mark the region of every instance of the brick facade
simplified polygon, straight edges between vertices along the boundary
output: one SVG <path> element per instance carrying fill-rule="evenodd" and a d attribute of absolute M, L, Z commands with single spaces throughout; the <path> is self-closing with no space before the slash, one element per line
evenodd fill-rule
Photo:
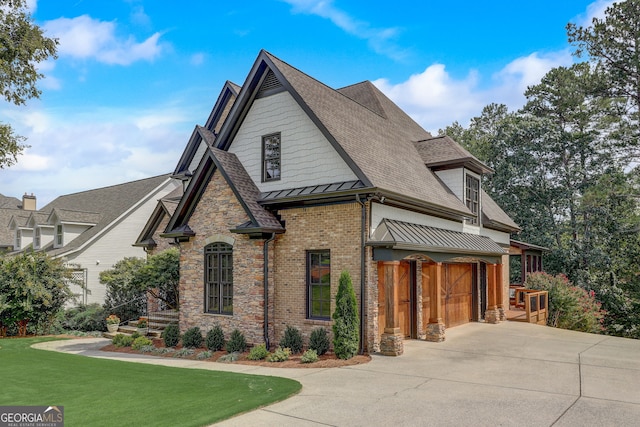
<path fill-rule="evenodd" d="M 205 333 L 217 324 L 221 326 L 227 338 L 236 327 L 243 332 L 248 343 L 257 344 L 264 342 L 263 326 L 264 322 L 263 261 L 263 240 L 259 239 L 253 240 L 244 235 L 229 232 L 249 219 L 230 187 L 220 173 L 216 171 L 198 204 L 189 222 L 190 228 L 197 234 L 187 242 L 181 243 L 180 270 L 180 328 L 182 332 L 197 325 Z M 205 313 L 204 264 L 204 248 L 208 243 L 223 242 L 233 245 L 233 315 L 226 315 Z"/>
<path fill-rule="evenodd" d="M 341 273 L 344 269 L 350 273 L 358 302 L 360 298 L 361 216 L 361 204 L 355 203 L 281 210 L 279 214 L 286 225 L 286 233 L 278 236 L 276 241 L 274 274 L 275 280 L 275 310 L 274 323 L 276 342 L 282 338 L 287 325 L 298 327 L 307 343 L 312 330 L 319 327 L 324 327 L 331 333 L 331 321 L 307 319 L 306 256 L 308 250 L 329 250 L 331 259 L 331 314 L 335 308 L 335 298 Z"/>

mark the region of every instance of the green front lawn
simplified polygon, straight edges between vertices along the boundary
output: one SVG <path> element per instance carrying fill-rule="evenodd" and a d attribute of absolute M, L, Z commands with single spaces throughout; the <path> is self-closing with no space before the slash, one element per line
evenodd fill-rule
<path fill-rule="evenodd" d="M 298 392 L 302 386 L 297 382 L 289 379 L 195 369 L 176 368 L 93 358 L 29 348 L 34 343 L 43 341 L 48 338 L 28 338 L 24 339 L 0 339 L 0 406 L 17 405 L 40 406 L 64 406 L 65 426 L 204 426 L 284 399 Z"/>

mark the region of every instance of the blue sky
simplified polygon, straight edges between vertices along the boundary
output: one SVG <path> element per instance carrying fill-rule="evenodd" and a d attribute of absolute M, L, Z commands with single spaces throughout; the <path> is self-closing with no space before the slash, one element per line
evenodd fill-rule
<path fill-rule="evenodd" d="M 382 2 L 354 0 L 304 0 L 188 1 L 179 3 L 162 0 L 29 0 L 34 21 L 59 42 L 59 59 L 40 64 L 42 97 L 19 108 L 0 101 L 0 121 L 10 123 L 18 133 L 27 137 L 30 147 L 15 166 L 0 170 L 0 194 L 19 197 L 26 192 L 36 194 L 40 208 L 57 196 L 172 172 L 196 124 L 203 125 L 226 79 L 241 85 L 262 48 L 335 89 L 365 80 L 372 81 L 432 134 L 455 120 L 466 126 L 489 102 L 505 103 L 513 110 L 523 105 L 526 86 L 537 83 L 549 69 L 574 62 L 564 28 L 569 21 L 587 26 L 593 16 L 600 16 L 612 1 L 538 0 L 534 2 L 509 0 L 456 2 L 401 0 Z"/>

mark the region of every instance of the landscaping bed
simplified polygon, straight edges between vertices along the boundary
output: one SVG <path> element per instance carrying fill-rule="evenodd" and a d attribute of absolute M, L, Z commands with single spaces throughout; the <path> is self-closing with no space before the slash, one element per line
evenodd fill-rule
<path fill-rule="evenodd" d="M 166 347 L 162 339 L 152 339 L 153 345 L 156 351 L 144 351 L 136 350 L 129 346 L 121 347 L 109 344 L 101 348 L 102 351 L 115 352 L 134 354 L 142 354 L 150 356 L 165 357 L 176 357 L 192 360 L 199 360 L 208 362 L 231 363 L 249 365 L 264 366 L 282 368 L 331 368 L 368 363 L 371 359 L 369 355 L 357 355 L 349 359 L 345 360 L 337 358 L 334 353 L 327 353 L 318 357 L 318 361 L 310 363 L 301 363 L 301 354 L 290 355 L 289 360 L 281 362 L 272 362 L 264 360 L 260 360 L 256 361 L 247 359 L 249 352 L 244 352 L 239 355 L 237 360 L 230 362 L 220 362 L 219 359 L 228 354 L 226 351 L 220 351 L 212 352 L 210 357 L 203 358 L 202 353 L 208 351 L 204 348 L 193 349 L 193 354 L 180 354 L 180 350 L 184 350 L 181 345 L 170 348 Z"/>

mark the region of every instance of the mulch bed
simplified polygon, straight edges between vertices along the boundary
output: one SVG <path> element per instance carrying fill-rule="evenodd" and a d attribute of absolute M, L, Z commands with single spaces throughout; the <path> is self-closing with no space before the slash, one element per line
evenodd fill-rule
<path fill-rule="evenodd" d="M 332 368 L 356 365 L 367 363 L 372 359 L 369 355 L 357 355 L 350 359 L 344 360 L 337 358 L 334 353 L 329 353 L 319 356 L 319 361 L 312 363 L 301 363 L 301 354 L 290 356 L 289 360 L 282 362 L 256 361 L 248 360 L 246 356 L 250 353 L 246 352 L 241 354 L 237 361 L 222 363 L 230 363 L 248 365 L 264 366 L 282 368 Z M 101 348 L 102 351 L 136 354 L 144 354 L 145 356 L 168 357 L 174 357 L 175 352 L 162 354 L 148 353 L 143 353 L 130 347 L 117 347 L 111 343 Z M 214 352 L 210 358 L 204 359 L 198 359 L 198 354 L 207 350 L 204 348 L 197 348 L 193 355 L 182 357 L 180 358 L 191 360 L 199 360 L 209 362 L 216 362 L 221 357 L 229 353 L 225 351 L 220 351 Z M 153 345 L 157 348 L 165 348 L 163 340 L 159 339 L 152 339 Z M 183 347 L 179 345 L 172 349 L 179 350 Z"/>

